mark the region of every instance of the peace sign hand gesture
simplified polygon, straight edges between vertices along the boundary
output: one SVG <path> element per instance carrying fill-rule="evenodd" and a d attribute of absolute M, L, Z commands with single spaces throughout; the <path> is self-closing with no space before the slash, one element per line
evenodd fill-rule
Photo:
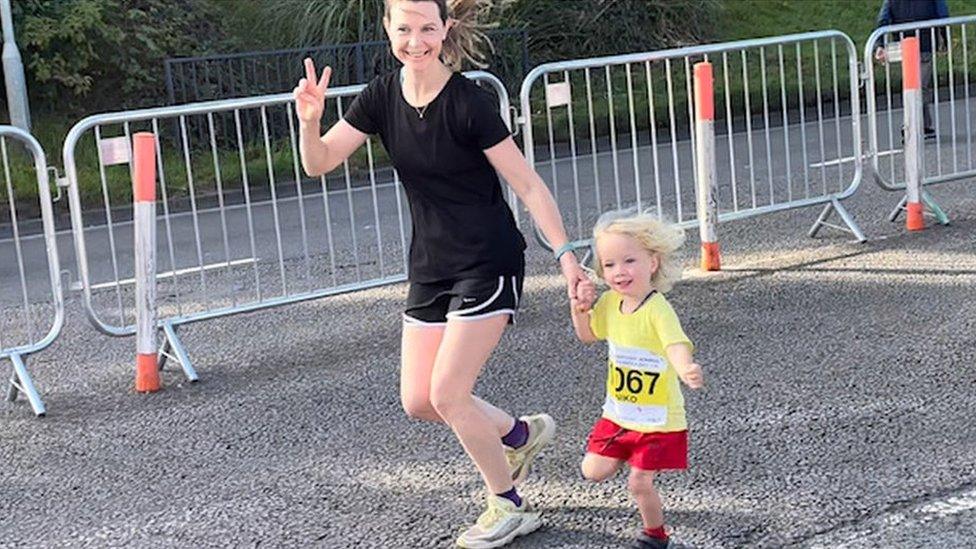
<path fill-rule="evenodd" d="M 298 117 L 301 123 L 318 123 L 323 115 L 325 103 L 325 97 L 332 70 L 329 66 L 322 71 L 321 79 L 316 77 L 316 70 L 311 58 L 304 59 L 305 77 L 300 80 L 293 92 Z"/>

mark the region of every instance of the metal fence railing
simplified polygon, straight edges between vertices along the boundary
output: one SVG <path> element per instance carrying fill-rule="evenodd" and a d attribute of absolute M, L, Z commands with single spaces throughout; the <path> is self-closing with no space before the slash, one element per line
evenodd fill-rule
<path fill-rule="evenodd" d="M 976 15 L 879 28 L 864 45 L 864 75 L 858 73 L 858 55 L 850 38 L 834 30 L 607 57 L 547 63 L 531 70 L 521 83 L 519 119 L 525 155 L 552 190 L 573 240 L 587 240 L 593 221 L 604 211 L 637 206 L 688 227 L 698 223 L 696 143 L 692 66 L 704 60 L 710 64 L 714 118 L 700 144 L 713 143 L 701 165 L 714 177 L 719 222 L 810 206 L 823 206 L 809 234 L 827 226 L 851 231 L 860 241 L 866 239 L 841 203 L 859 189 L 864 158 L 879 185 L 891 191 L 905 189 L 899 137 L 900 70 L 890 68 L 898 54 L 893 44 L 902 33 L 929 38 L 932 45 L 933 135 L 925 147 L 926 185 L 976 176 L 970 50 Z M 162 358 L 175 357 L 192 380 L 196 376 L 176 329 L 184 324 L 398 282 L 405 279 L 410 220 L 399 178 L 382 148 L 372 138 L 333 174 L 308 179 L 300 168 L 297 124 L 291 92 L 88 116 L 75 125 L 64 140 L 63 158 L 81 303 L 91 323 L 102 333 L 122 337 L 135 334 L 131 135 L 140 130 L 155 133 L 158 184 L 156 257 L 157 327 L 164 332 Z M 0 359 L 14 363 L 8 399 L 24 393 L 39 416 L 45 409 L 27 371 L 24 358 L 49 346 L 63 329 L 64 302 L 46 157 L 36 139 L 19 129 L 1 126 L 0 139 L 4 181 L 0 186 Z M 337 121 L 364 84 L 330 88 L 323 128 Z M 477 70 L 467 75 L 492 92 L 507 123 L 511 107 L 505 81 Z M 866 83 L 869 150 L 862 156 L 859 86 Z M 873 59 L 878 46 L 889 52 L 883 65 Z M 826 222 L 835 210 L 847 227 Z"/>
<path fill-rule="evenodd" d="M 901 75 L 899 41 L 905 35 L 919 38 L 921 51 L 924 121 L 930 130 L 925 137 L 922 162 L 925 185 L 976 177 L 973 143 L 973 129 L 976 125 L 976 108 L 972 104 L 976 97 L 976 91 L 971 89 L 971 74 L 975 72 L 976 48 L 976 15 L 886 26 L 876 29 L 866 41 L 864 49 L 864 77 L 867 101 L 868 147 L 867 155 L 875 182 L 887 190 L 900 191 L 905 189 L 901 102 Z M 926 202 L 943 221 L 948 221 L 937 205 L 926 196 Z M 900 212 L 900 206 L 892 213 L 892 219 Z"/>
<path fill-rule="evenodd" d="M 697 222 L 695 196 L 695 144 L 691 65 L 707 60 L 714 66 L 715 155 L 718 172 L 719 219 L 724 221 L 806 206 L 825 205 L 809 234 L 814 235 L 834 209 L 860 241 L 866 239 L 840 202 L 854 193 L 862 179 L 857 54 L 851 39 L 839 31 L 818 32 L 591 59 L 549 63 L 532 69 L 521 88 L 521 118 L 526 156 L 551 187 L 570 232 L 578 239 L 586 239 L 595 217 L 606 210 L 637 206 L 689 227 Z"/>
<path fill-rule="evenodd" d="M 135 328 L 134 267 L 131 193 L 127 192 L 131 166 L 131 134 L 147 130 L 157 135 L 157 295 L 158 319 L 167 338 L 163 352 L 175 352 L 188 374 L 193 370 L 176 334 L 177 325 L 398 282 L 405 279 L 409 217 L 398 176 L 373 137 L 335 173 L 317 178 L 306 178 L 301 170 L 293 97 L 288 93 L 89 116 L 74 126 L 66 138 L 63 152 L 78 270 L 87 314 L 96 329 L 111 336 L 133 335 Z M 323 127 L 333 124 L 365 85 L 330 88 Z M 502 117 L 508 120 L 509 104 L 502 82 L 486 72 L 473 72 L 467 76 L 495 91 Z M 94 203 L 82 204 L 81 187 L 99 189 Z M 193 126 L 207 128 L 205 139 L 200 139 L 187 129 Z M 241 123 L 248 116 L 261 122 L 256 128 Z M 274 136 L 271 126 L 288 128 L 284 135 Z"/>
<path fill-rule="evenodd" d="M 372 41 L 307 48 L 170 59 L 165 60 L 164 67 L 169 105 L 268 94 L 290 91 L 303 75 L 302 60 L 310 56 L 319 67 L 332 66 L 332 86 L 341 86 L 365 83 L 376 75 L 393 69 L 397 63 L 391 54 L 389 41 Z M 515 29 L 498 29 L 485 32 L 493 46 L 493 51 L 489 52 L 487 69 L 500 78 L 508 90 L 515 90 L 529 69 L 527 31 Z"/>
<path fill-rule="evenodd" d="M 64 302 L 54 224 L 52 202 L 45 154 L 36 139 L 21 129 L 9 126 L 0 126 L 0 154 L 3 164 L 3 183 L 0 194 L 3 199 L 0 205 L 0 360 L 9 359 L 14 367 L 6 394 L 8 400 L 14 401 L 20 392 L 26 396 L 35 414 L 40 416 L 45 414 L 45 407 L 26 368 L 26 357 L 49 347 L 60 333 L 64 322 Z M 26 220 L 20 214 L 39 215 L 42 221 L 41 231 L 26 235 L 21 229 Z"/>

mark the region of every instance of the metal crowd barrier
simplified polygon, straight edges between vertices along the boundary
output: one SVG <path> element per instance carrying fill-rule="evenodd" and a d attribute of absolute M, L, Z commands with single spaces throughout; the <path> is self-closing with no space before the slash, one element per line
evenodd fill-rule
<path fill-rule="evenodd" d="M 391 52 L 389 40 L 380 40 L 290 49 L 259 51 L 191 57 L 170 58 L 164 61 L 164 75 L 169 105 L 269 94 L 291 89 L 302 75 L 303 59 L 310 56 L 318 67 L 330 66 L 333 70 L 330 81 L 334 87 L 367 83 L 375 76 L 396 68 L 398 64 Z M 492 51 L 488 52 L 488 65 L 511 90 L 518 85 L 530 67 L 528 51 L 528 32 L 524 29 L 488 29 L 485 33 L 492 45 Z"/>
<path fill-rule="evenodd" d="M 131 166 L 131 134 L 139 130 L 157 134 L 158 213 L 157 234 L 157 289 L 158 325 L 165 334 L 160 364 L 168 357 L 178 360 L 189 380 L 197 377 L 176 330 L 184 324 L 398 282 L 405 280 L 409 223 L 399 178 L 373 138 L 335 173 L 313 179 L 305 178 L 300 166 L 297 125 L 290 93 L 89 116 L 70 129 L 63 150 L 78 271 L 85 309 L 92 324 L 105 335 L 124 336 L 135 334 L 134 265 L 131 191 L 127 192 Z M 364 84 L 330 89 L 323 128 L 337 120 Z M 495 92 L 503 119 L 509 119 L 508 96 L 500 80 L 488 73 L 479 71 L 466 74 Z M 83 208 L 79 182 L 82 176 L 99 183 L 98 209 Z M 261 121 L 257 129 L 241 122 L 246 116 Z M 275 125 L 289 130 L 282 137 L 268 130 Z M 193 129 L 205 128 L 206 139 L 198 139 Z"/>
<path fill-rule="evenodd" d="M 27 370 L 26 357 L 49 347 L 60 333 L 64 323 L 64 302 L 46 157 L 35 137 L 16 127 L 0 126 L 0 152 L 2 156 L 4 185 L 0 195 L 5 199 L 0 206 L 0 360 L 10 359 L 13 369 L 6 395 L 8 401 L 14 401 L 20 392 L 26 396 L 35 414 L 42 417 L 46 410 Z M 39 212 L 41 225 L 33 223 Z"/>
<path fill-rule="evenodd" d="M 302 175 L 292 97 L 287 93 L 96 115 L 85 118 L 69 131 L 63 151 L 80 292 L 87 316 L 98 331 L 115 336 L 135 335 L 135 320 L 131 134 L 140 130 L 155 133 L 158 188 L 156 267 L 158 327 L 164 333 L 159 365 L 174 357 L 191 381 L 197 377 L 176 329 L 183 324 L 404 281 L 410 220 L 400 182 L 383 150 L 371 139 L 334 174 L 312 179 Z M 519 121 L 526 157 L 552 189 L 573 238 L 587 241 L 593 221 L 604 211 L 636 206 L 688 227 L 697 224 L 695 185 L 697 175 L 692 65 L 707 60 L 713 69 L 714 130 L 718 217 L 721 222 L 809 206 L 824 207 L 809 232 L 812 237 L 824 226 L 847 230 L 863 242 L 864 236 L 841 202 L 856 192 L 862 179 L 858 55 L 850 38 L 836 30 L 545 64 L 532 70 L 521 85 Z M 64 309 L 46 159 L 36 139 L 16 128 L 0 127 L 6 203 L 0 207 L 0 360 L 9 358 L 14 366 L 8 399 L 23 391 L 39 416 L 45 410 L 25 368 L 24 357 L 48 347 L 62 330 Z M 926 185 L 974 176 L 969 78 L 969 38 L 976 15 L 878 28 L 865 45 L 870 164 L 876 183 L 889 190 L 904 190 L 898 138 L 901 117 L 892 115 L 900 95 L 891 91 L 901 73 L 884 64 L 884 78 L 876 78 L 873 56 L 879 45 L 895 56 L 892 37 L 904 32 L 945 44 L 945 52 L 932 55 L 935 135 L 926 153 Z M 16 176 L 32 170 L 42 224 L 27 229 L 17 210 L 29 203 Z M 324 126 L 333 124 L 364 85 L 330 89 Z M 503 83 L 493 75 L 479 71 L 466 74 L 494 92 L 506 122 L 511 108 Z M 30 159 L 17 163 L 6 145 L 11 140 L 26 146 Z M 826 222 L 834 210 L 847 227 Z M 879 90 L 884 90 L 886 111 L 878 112 Z"/>
<path fill-rule="evenodd" d="M 855 193 L 862 178 L 857 55 L 853 41 L 839 31 L 824 31 L 591 59 L 547 63 L 532 69 L 521 88 L 521 118 L 526 156 L 554 192 L 570 234 L 585 241 L 595 218 L 604 211 L 634 206 L 651 211 L 687 227 L 697 223 L 694 191 L 695 159 L 692 64 L 704 60 L 714 65 L 716 157 L 720 222 L 806 206 L 824 205 L 823 211 L 809 232 L 812 237 L 823 226 L 845 229 L 825 221 L 834 209 L 858 240 L 866 239 L 840 202 Z"/>
<path fill-rule="evenodd" d="M 902 36 L 916 36 L 922 43 L 922 63 L 931 66 L 926 101 L 931 103 L 930 112 L 933 135 L 926 137 L 923 153 L 924 186 L 976 176 L 972 136 L 976 111 L 971 105 L 976 96 L 970 89 L 971 49 L 976 49 L 976 16 L 963 16 L 880 27 L 875 30 L 866 41 L 864 53 L 868 130 L 868 153 L 874 181 L 885 190 L 905 191 L 900 82 L 901 72 L 898 42 Z M 945 215 L 926 194 L 923 199 L 940 221 L 947 222 Z M 879 48 L 888 53 L 883 59 L 876 58 Z M 891 220 L 901 212 L 903 202 L 892 213 Z M 922 83 L 926 88 L 926 71 L 923 66 Z M 879 76 L 877 66 L 884 66 Z"/>

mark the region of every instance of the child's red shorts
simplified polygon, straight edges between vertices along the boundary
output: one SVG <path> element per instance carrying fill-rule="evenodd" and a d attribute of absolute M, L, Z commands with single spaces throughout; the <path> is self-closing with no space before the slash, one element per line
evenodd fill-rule
<path fill-rule="evenodd" d="M 607 418 L 601 417 L 595 424 L 588 438 L 587 452 L 628 462 L 633 467 L 644 470 L 682 470 L 687 468 L 687 431 L 644 433 L 623 428 Z"/>

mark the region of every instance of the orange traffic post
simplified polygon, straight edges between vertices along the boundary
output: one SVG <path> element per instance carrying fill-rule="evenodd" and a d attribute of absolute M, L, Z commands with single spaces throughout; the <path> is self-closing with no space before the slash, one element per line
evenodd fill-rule
<path fill-rule="evenodd" d="M 708 271 L 718 271 L 721 267 L 719 245 L 717 238 L 718 217 L 716 164 L 715 155 L 713 69 L 709 62 L 699 62 L 694 65 L 694 94 L 696 118 L 696 197 L 701 245 L 701 269 Z"/>
<path fill-rule="evenodd" d="M 155 270 L 156 226 L 155 198 L 156 178 L 156 139 L 153 133 L 141 132 L 133 136 L 133 177 L 136 325 L 137 352 L 135 388 L 137 392 L 154 392 L 161 388 L 156 350 L 156 274 Z"/>
<path fill-rule="evenodd" d="M 916 231 L 925 229 L 924 213 L 921 198 L 922 165 L 921 161 L 922 125 L 922 99 L 920 85 L 920 61 L 919 40 L 915 37 L 906 37 L 901 40 L 903 78 L 904 146 L 904 155 L 907 199 L 906 206 L 906 230 Z"/>

